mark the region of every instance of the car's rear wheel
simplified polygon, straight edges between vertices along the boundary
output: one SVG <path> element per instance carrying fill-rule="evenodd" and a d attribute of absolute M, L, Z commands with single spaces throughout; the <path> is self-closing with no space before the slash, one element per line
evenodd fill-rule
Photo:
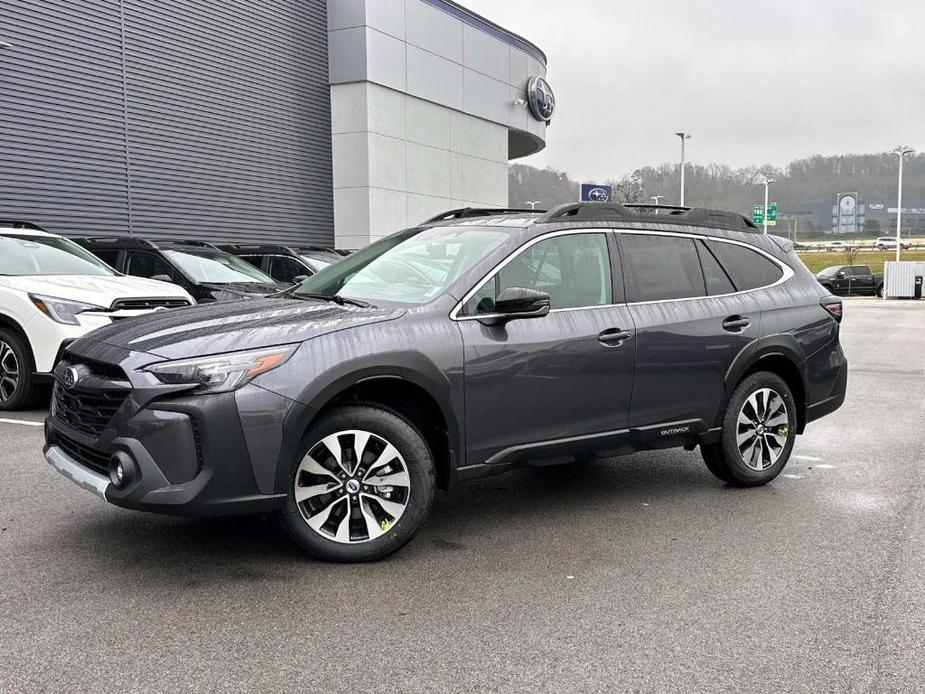
<path fill-rule="evenodd" d="M 756 486 L 768 483 L 781 472 L 789 459 L 796 435 L 797 413 L 791 389 L 778 375 L 768 372 L 757 372 L 748 376 L 738 385 L 729 401 L 723 421 L 721 438 L 718 443 L 700 446 L 707 468 L 721 480 L 736 486 Z"/>
<path fill-rule="evenodd" d="M 28 408 L 35 405 L 39 394 L 34 381 L 34 368 L 31 352 L 26 344 L 17 334 L 5 329 L 0 329 L 0 411 L 14 411 Z"/>
<path fill-rule="evenodd" d="M 396 413 L 373 406 L 359 405 L 338 408 L 322 416 L 303 437 L 304 447 L 290 470 L 286 507 L 282 514 L 283 525 L 296 543 L 312 556 L 326 561 L 359 562 L 381 559 L 402 547 L 413 538 L 429 513 L 435 490 L 435 472 L 432 454 L 426 442 L 414 426 Z"/>

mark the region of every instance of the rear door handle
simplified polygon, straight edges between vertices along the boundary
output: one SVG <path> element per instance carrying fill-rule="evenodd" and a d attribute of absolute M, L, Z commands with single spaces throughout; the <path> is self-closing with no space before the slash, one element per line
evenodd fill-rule
<path fill-rule="evenodd" d="M 618 347 L 622 345 L 624 341 L 630 339 L 633 335 L 633 333 L 629 331 L 614 328 L 603 331 L 598 336 L 599 342 L 609 347 Z"/>
<path fill-rule="evenodd" d="M 739 332 L 751 325 L 749 318 L 741 316 L 732 316 L 724 320 L 722 324 L 723 329 L 730 332 Z"/>

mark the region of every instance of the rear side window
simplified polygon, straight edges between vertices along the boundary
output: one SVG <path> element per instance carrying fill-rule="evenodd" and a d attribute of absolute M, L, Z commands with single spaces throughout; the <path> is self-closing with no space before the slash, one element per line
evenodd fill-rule
<path fill-rule="evenodd" d="M 702 241 L 698 241 L 697 246 L 705 279 L 707 294 L 710 296 L 714 296 L 732 293 L 736 291 L 731 280 L 725 271 L 706 244 Z"/>
<path fill-rule="evenodd" d="M 754 250 L 735 244 L 716 241 L 711 244 L 712 249 L 730 276 L 739 292 L 768 286 L 778 282 L 784 273 L 779 266 L 766 257 Z"/>
<path fill-rule="evenodd" d="M 870 270 L 869 266 L 853 266 L 848 268 L 848 274 L 855 276 L 866 276 L 872 274 Z"/>
<path fill-rule="evenodd" d="M 657 301 L 706 296 L 706 292 L 703 273 L 694 240 L 679 237 L 633 234 L 620 234 L 620 240 L 622 261 L 628 302 Z"/>

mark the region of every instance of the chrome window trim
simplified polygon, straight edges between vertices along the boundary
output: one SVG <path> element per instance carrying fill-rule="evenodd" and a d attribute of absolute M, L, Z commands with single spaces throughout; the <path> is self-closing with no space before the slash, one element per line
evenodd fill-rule
<path fill-rule="evenodd" d="M 497 317 L 504 315 L 496 313 L 467 316 L 459 316 L 461 309 L 478 291 L 521 252 L 541 241 L 560 236 L 593 233 L 605 233 L 665 236 L 731 244 L 740 246 L 758 253 L 779 267 L 782 272 L 782 277 L 773 284 L 724 294 L 633 302 L 555 309 L 551 309 L 549 313 L 610 308 L 621 306 L 636 306 L 722 298 L 743 295 L 780 286 L 792 278 L 795 274 L 794 270 L 762 249 L 741 241 L 699 234 L 658 230 L 613 228 L 609 227 L 593 227 L 591 228 L 569 229 L 549 232 L 528 241 L 514 250 L 494 267 L 469 291 L 457 303 L 449 315 L 450 319 L 457 322 Z"/>

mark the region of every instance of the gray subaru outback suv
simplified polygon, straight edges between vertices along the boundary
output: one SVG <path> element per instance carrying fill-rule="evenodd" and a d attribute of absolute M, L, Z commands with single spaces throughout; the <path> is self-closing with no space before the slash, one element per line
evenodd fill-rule
<path fill-rule="evenodd" d="M 383 239 L 278 296 L 252 301 L 189 308 L 105 327 L 70 345 L 56 371 L 53 405 L 46 423 L 45 457 L 57 470 L 110 503 L 131 509 L 191 515 L 276 513 L 295 542 L 315 557 L 344 562 L 382 558 L 411 540 L 428 515 L 435 489 L 523 464 L 560 464 L 654 448 L 699 446 L 709 471 L 731 486 L 758 486 L 773 480 L 787 464 L 795 438 L 812 421 L 836 410 L 846 397 L 847 365 L 839 341 L 842 300 L 827 294 L 783 239 L 762 235 L 740 215 L 689 208 L 659 209 L 603 203 L 565 205 L 547 213 L 456 213 Z"/>

